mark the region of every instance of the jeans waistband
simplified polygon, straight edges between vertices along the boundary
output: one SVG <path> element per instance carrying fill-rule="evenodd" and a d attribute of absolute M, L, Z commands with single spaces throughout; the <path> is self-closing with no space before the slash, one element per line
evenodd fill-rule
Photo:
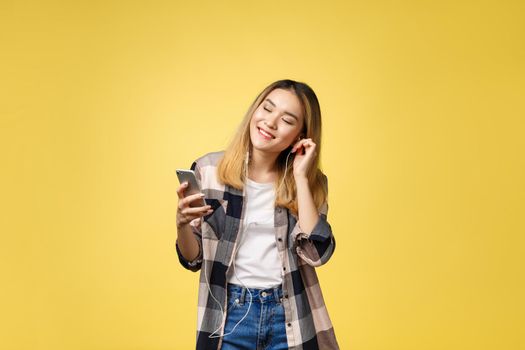
<path fill-rule="evenodd" d="M 247 300 L 249 303 L 250 297 L 250 291 L 251 293 L 253 302 L 268 302 L 273 300 L 276 302 L 281 302 L 283 296 L 282 285 L 277 286 L 268 288 L 246 288 L 240 285 L 228 283 L 227 286 L 228 293 L 234 295 L 239 299 L 239 303 L 242 304 Z"/>

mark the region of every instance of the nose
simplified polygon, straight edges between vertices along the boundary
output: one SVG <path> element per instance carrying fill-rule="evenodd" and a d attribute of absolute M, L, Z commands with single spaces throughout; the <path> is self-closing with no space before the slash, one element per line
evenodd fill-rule
<path fill-rule="evenodd" d="M 276 122 L 278 117 L 280 117 L 276 114 L 271 114 L 266 118 L 265 123 L 269 128 L 275 129 L 276 127 L 277 122 Z"/>

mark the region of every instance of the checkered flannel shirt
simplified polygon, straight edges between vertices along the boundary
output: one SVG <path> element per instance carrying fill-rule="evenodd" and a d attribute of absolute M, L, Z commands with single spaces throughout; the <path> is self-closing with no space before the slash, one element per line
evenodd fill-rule
<path fill-rule="evenodd" d="M 199 255 L 191 262 L 183 257 L 177 244 L 176 249 L 179 260 L 183 267 L 194 272 L 200 271 L 198 301 L 196 350 L 221 349 L 222 338 L 208 338 L 210 334 L 219 329 L 215 334 L 224 334 L 226 315 L 220 308 L 208 291 L 207 280 L 214 297 L 222 304 L 222 310 L 226 309 L 227 301 L 227 274 L 233 261 L 244 216 L 246 192 L 219 183 L 216 175 L 218 163 L 225 151 L 206 153 L 192 163 L 191 169 L 195 171 L 207 204 L 212 206 L 213 212 L 190 222 L 193 233 L 199 244 Z M 329 260 L 335 249 L 335 241 L 330 225 L 327 221 L 328 203 L 325 201 L 319 210 L 319 219 L 311 234 L 303 233 L 295 216 L 284 207 L 275 207 L 275 216 L 276 242 L 282 265 L 283 304 L 285 312 L 286 335 L 289 349 L 302 350 L 319 349 L 324 350 L 339 349 L 332 324 L 323 297 L 315 268 L 324 264 Z M 326 189 L 328 179 L 324 176 Z"/>

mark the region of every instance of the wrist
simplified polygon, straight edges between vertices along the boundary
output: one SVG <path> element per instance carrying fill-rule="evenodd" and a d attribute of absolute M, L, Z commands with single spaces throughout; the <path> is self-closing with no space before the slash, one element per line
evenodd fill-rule
<path fill-rule="evenodd" d="M 189 223 L 178 223 L 177 221 L 176 226 L 177 230 L 181 230 L 185 228 L 185 227 L 189 225 Z"/>
<path fill-rule="evenodd" d="M 298 182 L 308 182 L 308 180 L 306 176 L 307 175 L 301 174 L 299 175 L 294 175 L 295 181 Z"/>

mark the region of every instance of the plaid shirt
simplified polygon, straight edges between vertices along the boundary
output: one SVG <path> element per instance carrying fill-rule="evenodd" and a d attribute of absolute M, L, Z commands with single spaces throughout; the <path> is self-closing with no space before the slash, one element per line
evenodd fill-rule
<path fill-rule="evenodd" d="M 199 256 L 190 262 L 183 257 L 176 243 L 176 249 L 180 263 L 187 269 L 195 272 L 200 270 L 196 349 L 201 350 L 221 349 L 222 338 L 209 338 L 208 336 L 220 328 L 214 335 L 223 335 L 227 312 L 222 312 L 217 302 L 221 303 L 223 311 L 227 307 L 227 274 L 234 258 L 244 215 L 245 190 L 238 190 L 228 185 L 223 185 L 218 182 L 216 173 L 218 163 L 225 151 L 206 153 L 192 163 L 191 169 L 195 171 L 207 204 L 212 206 L 213 213 L 190 221 L 193 233 L 199 244 Z M 331 321 L 325 305 L 315 268 L 327 262 L 333 254 L 335 247 L 335 241 L 330 225 L 327 221 L 328 204 L 325 200 L 320 209 L 318 222 L 310 234 L 303 233 L 298 224 L 297 217 L 283 207 L 275 207 L 275 216 L 276 242 L 282 264 L 283 305 L 285 312 L 286 333 L 289 349 L 301 350 L 314 349 L 326 350 L 339 348 Z M 208 284 L 212 292 L 213 296 L 209 293 Z M 328 179 L 324 176 L 326 187 Z"/>

